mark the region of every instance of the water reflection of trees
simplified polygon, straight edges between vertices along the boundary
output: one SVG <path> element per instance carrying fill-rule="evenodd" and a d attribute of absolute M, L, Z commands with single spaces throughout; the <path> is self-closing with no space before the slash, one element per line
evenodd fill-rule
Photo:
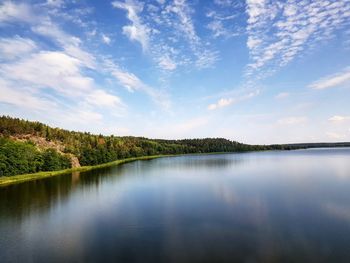
<path fill-rule="evenodd" d="M 33 213 L 44 213 L 59 202 L 62 203 L 66 202 L 70 195 L 76 191 L 88 187 L 98 188 L 102 182 L 107 183 L 115 180 L 123 174 L 127 174 L 129 176 L 145 174 L 151 174 L 153 170 L 157 169 L 161 166 L 166 167 L 170 166 L 174 169 L 206 169 L 241 165 L 244 160 L 238 156 L 234 158 L 221 155 L 204 158 L 204 156 L 191 156 L 171 158 L 164 158 L 156 160 L 144 161 L 139 161 L 132 163 L 119 166 L 103 168 L 86 172 L 75 172 L 71 174 L 67 174 L 53 177 L 0 188 L 0 213 L 1 217 L 9 217 L 21 220 L 23 216 L 27 216 Z"/>
<path fill-rule="evenodd" d="M 70 194 L 72 184 L 71 175 L 67 174 L 42 180 L 38 180 L 10 186 L 0 189 L 0 213 L 2 217 L 11 217 L 12 221 L 14 219 L 20 220 L 24 217 L 32 213 L 39 213 L 46 210 L 59 201 L 60 202 L 64 202 Z"/>
<path fill-rule="evenodd" d="M 122 172 L 125 169 L 121 166 L 117 168 L 107 168 L 81 173 L 77 172 L 48 178 L 9 186 L 8 187 L 0 188 L 0 215 L 3 219 L 8 217 L 12 220 L 21 220 L 25 217 L 35 213 L 37 214 L 44 213 L 58 203 L 65 203 L 73 193 L 87 187 L 98 187 L 102 181 L 119 176 Z"/>
<path fill-rule="evenodd" d="M 167 158 L 163 160 L 158 160 L 162 166 L 168 166 L 175 167 L 183 169 L 215 169 L 224 167 L 228 167 L 232 166 L 232 167 L 241 165 L 249 160 L 241 154 L 234 155 L 234 154 L 227 155 L 226 153 L 222 155 L 210 155 L 210 157 L 201 155 L 197 156 L 191 156 L 175 157 Z"/>

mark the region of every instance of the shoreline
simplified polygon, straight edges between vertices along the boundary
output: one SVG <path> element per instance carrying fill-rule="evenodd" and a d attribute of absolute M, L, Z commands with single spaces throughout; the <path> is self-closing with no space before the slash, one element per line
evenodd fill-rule
<path fill-rule="evenodd" d="M 15 184 L 23 183 L 25 182 L 43 179 L 64 174 L 75 172 L 84 172 L 107 167 L 116 166 L 127 163 L 136 161 L 145 160 L 150 160 L 159 158 L 170 157 L 182 156 L 189 155 L 200 155 L 223 154 L 231 154 L 237 152 L 213 152 L 209 153 L 200 153 L 178 154 L 158 155 L 146 156 L 134 157 L 123 159 L 118 160 L 102 164 L 95 165 L 91 166 L 84 166 L 55 171 L 44 171 L 35 173 L 27 174 L 23 174 L 5 177 L 0 177 L 0 188 Z"/>
<path fill-rule="evenodd" d="M 30 181 L 38 180 L 69 173 L 76 172 L 84 172 L 107 167 L 116 166 L 127 163 L 136 161 L 149 160 L 168 157 L 188 156 L 203 155 L 212 155 L 227 154 L 242 153 L 255 152 L 278 151 L 290 151 L 310 149 L 329 148 L 343 148 L 341 145 L 336 147 L 323 147 L 299 148 L 288 150 L 263 150 L 249 151 L 227 152 L 220 152 L 198 153 L 172 154 L 156 155 L 147 156 L 133 157 L 122 159 L 106 163 L 90 166 L 84 166 L 55 171 L 44 171 L 35 173 L 10 176 L 6 177 L 0 177 L 0 188 L 5 187 L 11 185 L 22 183 Z"/>

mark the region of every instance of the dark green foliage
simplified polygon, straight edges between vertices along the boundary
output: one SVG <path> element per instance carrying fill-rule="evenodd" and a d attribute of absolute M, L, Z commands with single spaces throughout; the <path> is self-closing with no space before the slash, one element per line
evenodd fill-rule
<path fill-rule="evenodd" d="M 70 159 L 58 153 L 54 150 L 50 149 L 43 152 L 38 151 L 32 143 L 28 142 L 18 142 L 5 138 L 0 137 L 0 176 L 6 176 L 22 174 L 29 173 L 33 173 L 41 171 L 51 171 L 69 168 L 70 166 Z"/>
<path fill-rule="evenodd" d="M 28 143 L 13 142 L 13 141 L 4 138 L 0 138 L 0 175 L 14 175 L 24 173 L 30 173 L 37 172 L 42 164 L 42 160 L 41 160 L 39 152 L 35 148 L 34 146 Z"/>
<path fill-rule="evenodd" d="M 65 169 L 70 167 L 70 159 L 60 154 L 56 151 L 52 149 L 47 149 L 42 153 L 41 157 L 43 161 L 41 168 L 42 171 L 52 171 Z"/>
<path fill-rule="evenodd" d="M 81 165 L 96 165 L 124 158 L 155 155 L 168 154 L 204 153 L 219 152 L 238 152 L 264 150 L 286 150 L 322 146 L 350 146 L 346 143 L 326 145 L 297 144 L 281 145 L 249 145 L 221 138 L 188 139 L 180 140 L 169 140 L 149 139 L 141 137 L 125 137 L 94 135 L 86 132 L 81 132 L 69 131 L 57 128 L 52 128 L 44 124 L 37 122 L 32 122 L 6 116 L 0 117 L 0 136 L 5 137 L 11 136 L 26 135 L 36 136 L 44 138 L 48 141 L 59 142 L 63 144 L 65 153 L 69 153 L 78 157 Z M 3 174 L 15 174 L 40 171 L 56 170 L 65 168 L 69 165 L 62 155 L 50 150 L 40 154 L 33 145 L 28 144 L 10 143 L 8 141 L 5 153 L 3 148 L 0 152 L 0 168 Z"/>
<path fill-rule="evenodd" d="M 0 117 L 0 135 L 5 136 L 31 135 L 44 138 L 48 141 L 54 141 L 62 143 L 65 147 L 64 152 L 72 154 L 78 157 L 81 165 L 95 165 L 126 158 L 133 157 L 167 154 L 203 153 L 218 152 L 232 152 L 271 149 L 267 146 L 252 146 L 220 138 L 193 139 L 179 140 L 165 140 L 149 139 L 141 137 L 123 137 L 95 135 L 88 133 L 69 131 L 57 128 L 52 128 L 44 124 L 37 122 L 32 122 L 5 116 Z M 53 150 L 47 150 L 42 153 L 38 152 L 33 145 L 25 144 L 20 146 L 16 142 L 7 150 L 12 152 L 6 154 L 6 162 L 2 160 L 5 158 L 0 152 L 2 174 L 10 175 L 30 172 L 58 170 L 69 166 L 68 161 L 64 157 Z M 21 165 L 13 162 L 12 157 L 17 158 Z"/>
<path fill-rule="evenodd" d="M 37 122 L 32 122 L 14 118 L 3 116 L 0 119 L 0 133 L 4 136 L 12 136 L 28 134 L 45 138 L 49 141 L 60 141 L 65 147 L 65 152 L 75 154 L 79 159 L 81 165 L 94 165 L 125 158 L 134 157 L 167 154 L 199 153 L 220 152 L 231 152 L 268 149 L 270 147 L 260 146 L 252 146 L 220 138 L 193 139 L 179 140 L 165 140 L 149 139 L 141 137 L 123 137 L 95 135 L 88 133 L 69 131 L 57 128 L 52 128 L 44 124 Z"/>

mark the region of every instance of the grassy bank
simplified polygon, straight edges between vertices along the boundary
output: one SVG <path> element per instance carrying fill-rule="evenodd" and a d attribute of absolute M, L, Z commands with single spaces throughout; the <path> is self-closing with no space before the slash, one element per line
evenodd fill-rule
<path fill-rule="evenodd" d="M 165 157 L 171 157 L 189 155 L 208 155 L 227 154 L 248 152 L 252 151 L 241 151 L 239 152 L 220 152 L 200 153 L 178 154 L 159 155 L 147 156 L 135 157 L 118 160 L 111 162 L 106 163 L 92 166 L 84 166 L 80 167 L 56 171 L 41 172 L 29 174 L 24 174 L 12 176 L 4 177 L 0 177 L 0 187 L 11 185 L 34 180 L 42 179 L 54 176 L 76 172 L 81 172 L 88 171 L 96 169 L 108 167 L 115 166 L 126 163 L 141 160 L 148 160 Z"/>
<path fill-rule="evenodd" d="M 145 156 L 128 158 L 102 164 L 93 166 L 84 166 L 80 167 L 56 171 L 41 172 L 29 174 L 24 174 L 12 176 L 4 177 L 0 177 L 0 187 L 8 186 L 9 185 L 21 183 L 34 180 L 42 179 L 54 176 L 76 172 L 83 172 L 92 170 L 102 168 L 120 165 L 126 163 L 141 160 L 148 160 L 165 157 L 170 157 L 186 155 L 209 155 L 224 154 L 228 154 L 231 152 L 213 152 L 211 153 L 203 153 L 181 154 L 161 155 Z"/>
<path fill-rule="evenodd" d="M 92 166 L 85 166 L 57 171 L 41 172 L 30 174 L 26 174 L 4 177 L 0 177 L 0 187 L 7 186 L 12 184 L 16 184 L 28 181 L 41 179 L 59 175 L 66 174 L 74 172 L 82 172 L 107 167 L 114 166 L 122 164 L 139 160 L 149 160 L 157 158 L 174 156 L 176 155 L 155 155 L 153 156 L 146 156 L 129 158 L 115 161 L 103 164 Z"/>

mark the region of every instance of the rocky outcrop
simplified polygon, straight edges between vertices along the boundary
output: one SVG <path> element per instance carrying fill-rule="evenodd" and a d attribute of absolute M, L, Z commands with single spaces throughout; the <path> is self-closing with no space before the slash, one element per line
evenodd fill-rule
<path fill-rule="evenodd" d="M 54 149 L 58 152 L 61 153 L 63 153 L 65 147 L 64 146 L 61 142 L 57 141 L 50 141 L 46 140 L 46 138 L 41 137 L 30 134 L 22 134 L 24 135 L 20 135 L 10 136 L 11 139 L 18 141 L 25 142 L 30 141 L 34 143 L 35 145 L 39 150 Z"/>
<path fill-rule="evenodd" d="M 20 135 L 10 136 L 11 139 L 16 141 L 27 142 L 31 142 L 41 151 L 48 149 L 53 149 L 60 153 L 60 154 L 65 155 L 71 160 L 71 167 L 74 168 L 81 167 L 79 160 L 75 155 L 68 153 L 64 153 L 64 150 L 65 146 L 59 141 L 49 141 L 45 138 L 37 136 L 30 134 L 22 134 L 24 135 Z"/>
<path fill-rule="evenodd" d="M 69 155 L 71 162 L 71 167 L 74 168 L 81 167 L 80 163 L 77 157 L 72 154 Z"/>

